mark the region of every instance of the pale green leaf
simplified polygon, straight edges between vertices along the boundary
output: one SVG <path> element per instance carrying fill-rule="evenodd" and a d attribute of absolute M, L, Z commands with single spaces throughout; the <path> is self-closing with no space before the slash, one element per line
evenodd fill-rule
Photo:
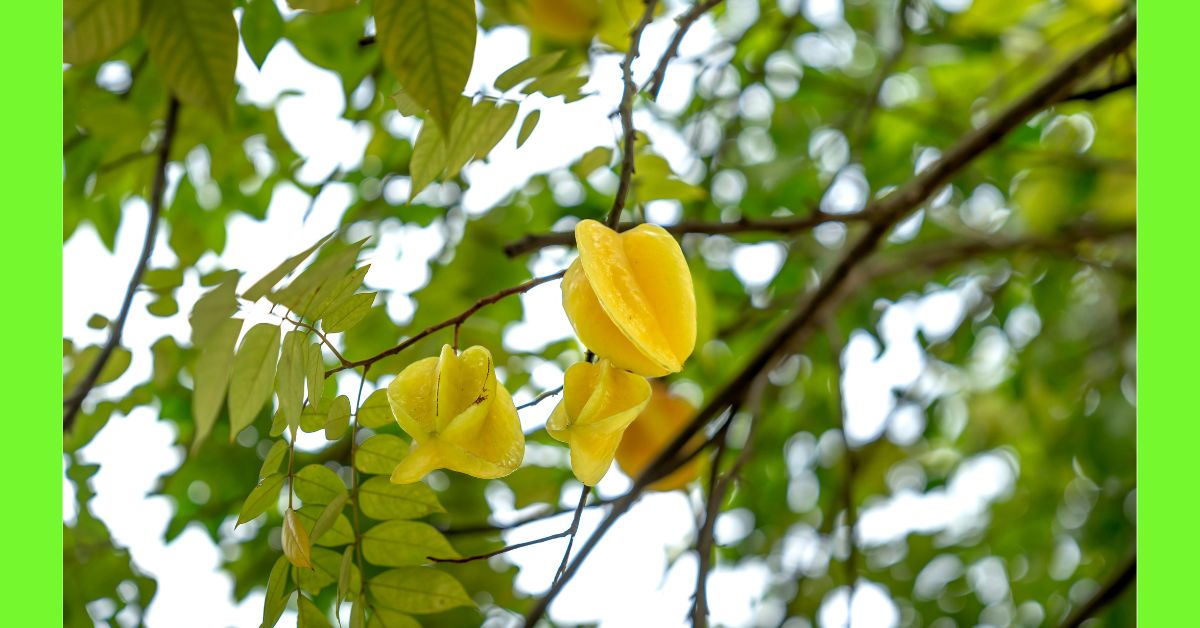
<path fill-rule="evenodd" d="M 409 446 L 404 440 L 397 436 L 389 434 L 376 434 L 359 445 L 355 454 L 355 465 L 358 470 L 364 473 L 384 475 L 390 475 L 403 458 L 407 456 Z"/>
<path fill-rule="evenodd" d="M 189 317 L 191 328 L 191 341 L 193 346 L 201 347 L 211 334 L 237 311 L 236 291 L 237 275 L 231 273 L 218 285 L 201 296 L 194 305 Z"/>
<path fill-rule="evenodd" d="M 309 403 L 316 403 L 323 397 L 324 375 L 325 367 L 321 344 L 316 341 L 307 346 L 305 356 L 305 368 Z"/>
<path fill-rule="evenodd" d="M 345 485 L 335 472 L 321 464 L 309 464 L 294 475 L 294 493 L 307 504 L 327 504 L 332 502 L 340 495 L 346 492 Z"/>
<path fill-rule="evenodd" d="M 75 65 L 84 65 L 107 58 L 118 50 L 138 32 L 141 19 L 142 5 L 141 0 L 64 0 L 62 7 L 63 13 L 63 62 Z"/>
<path fill-rule="evenodd" d="M 372 518 L 381 520 L 398 519 L 416 519 L 432 513 L 445 512 L 432 490 L 426 484 L 419 482 L 408 484 L 392 484 L 388 477 L 372 477 L 359 486 L 359 504 L 363 513 Z"/>
<path fill-rule="evenodd" d="M 459 558 L 460 556 L 441 533 L 430 525 L 422 522 L 397 520 L 383 522 L 366 531 L 363 536 L 362 549 L 365 560 L 380 566 L 404 566 L 428 564 L 429 557 L 442 558 Z"/>
<path fill-rule="evenodd" d="M 599 146 L 590 150 L 581 157 L 571 168 L 572 172 L 581 179 L 587 177 L 598 168 L 609 165 L 612 159 L 613 151 L 610 147 Z"/>
<path fill-rule="evenodd" d="M 563 56 L 566 51 L 560 50 L 554 52 L 530 57 L 507 69 L 496 78 L 494 85 L 499 91 L 507 91 L 524 81 L 542 74 L 556 65 Z"/>
<path fill-rule="evenodd" d="M 353 564 L 355 548 L 352 544 L 344 550 L 339 570 L 336 600 L 336 606 L 346 599 L 347 595 L 350 591 L 351 579 L 351 568 Z M 354 602 L 357 606 L 358 601 Z"/>
<path fill-rule="evenodd" d="M 322 397 L 314 404 L 310 398 L 309 403 L 305 405 L 301 414 L 299 428 L 306 433 L 313 433 L 323 430 L 328 416 L 328 412 L 333 400 L 327 397 Z"/>
<path fill-rule="evenodd" d="M 73 357 L 71 370 L 64 379 L 63 388 L 65 395 L 74 390 L 87 374 L 99 357 L 102 350 L 99 345 L 91 345 L 82 350 Z M 125 372 L 131 362 L 132 354 L 127 348 L 117 346 L 113 351 L 104 365 L 96 381 L 96 385 L 112 382 Z"/>
<path fill-rule="evenodd" d="M 267 56 L 283 34 L 284 30 L 284 22 L 274 0 L 249 0 L 240 21 L 240 28 L 244 45 L 248 54 L 256 67 L 261 68 Z"/>
<path fill-rule="evenodd" d="M 310 539 L 314 545 L 328 547 L 335 547 L 352 543 L 354 539 L 353 529 L 348 518 L 343 513 L 335 518 L 329 528 L 317 539 Z M 297 511 L 297 515 L 304 523 L 307 530 L 313 530 L 317 521 L 325 511 L 328 505 L 316 504 L 306 504 Z"/>
<path fill-rule="evenodd" d="M 421 624 L 413 617 L 391 609 L 378 607 L 374 607 L 371 619 L 367 624 L 368 628 L 421 628 Z"/>
<path fill-rule="evenodd" d="M 268 476 L 260 481 L 243 503 L 236 525 L 241 525 L 259 516 L 278 503 L 280 491 L 283 485 L 286 476 L 276 473 Z"/>
<path fill-rule="evenodd" d="M 259 472 L 259 477 L 263 478 L 278 472 L 281 465 L 288 453 L 289 447 L 286 441 L 278 440 L 272 446 L 264 460 Z"/>
<path fill-rule="evenodd" d="M 308 598 L 302 595 L 298 600 L 298 613 L 297 628 L 332 628 L 328 619 L 318 606 Z"/>
<path fill-rule="evenodd" d="M 344 304 L 361 286 L 366 275 L 369 271 L 371 265 L 367 264 L 356 269 L 352 272 L 334 283 L 330 290 L 323 287 L 321 291 L 322 295 L 318 304 L 311 309 L 310 317 L 314 320 L 325 318 L 332 310 Z"/>
<path fill-rule="evenodd" d="M 224 124 L 230 122 L 235 88 L 234 77 L 238 45 L 237 27 L 228 0 L 178 0 L 169 2 L 158 0 L 149 2 L 144 15 L 144 29 L 149 55 L 162 78 L 182 103 L 211 110 Z"/>
<path fill-rule="evenodd" d="M 476 25 L 475 4 L 474 0 L 376 0 L 374 4 L 378 43 L 385 66 L 398 78 L 406 93 L 415 101 L 429 110 L 434 120 L 444 129 L 448 129 L 471 70 L 476 42 Z"/>
<path fill-rule="evenodd" d="M 416 138 L 410 163 L 411 184 L 409 198 L 410 202 L 431 183 L 445 171 L 447 158 L 445 145 L 442 135 L 434 121 L 426 121 L 422 125 Z"/>
<path fill-rule="evenodd" d="M 403 90 L 397 90 L 392 97 L 398 110 L 402 115 L 411 117 L 416 116 L 420 116 L 427 110 L 419 104 Z"/>
<path fill-rule="evenodd" d="M 563 96 L 566 102 L 577 100 L 581 97 L 580 89 L 587 83 L 588 77 L 579 75 L 578 68 L 571 67 L 540 76 L 524 87 L 521 92 L 528 95 L 540 92 L 547 97 Z"/>
<path fill-rule="evenodd" d="M 286 607 L 291 591 L 288 586 L 290 564 L 285 556 L 280 556 L 274 564 L 268 578 L 264 604 L 262 627 L 269 628 L 275 626 Z"/>
<path fill-rule="evenodd" d="M 321 514 L 315 521 L 312 526 L 310 533 L 310 540 L 315 543 L 329 530 L 333 527 L 339 517 L 342 517 L 342 511 L 349 497 L 348 493 L 343 492 L 336 496 L 325 508 Z"/>
<path fill-rule="evenodd" d="M 535 110 L 526 117 L 521 126 L 517 139 L 517 147 L 520 148 L 530 136 L 536 127 L 540 118 L 540 110 Z"/>
<path fill-rule="evenodd" d="M 331 441 L 340 439 L 345 433 L 348 427 L 351 410 L 349 400 L 346 395 L 339 395 L 333 402 L 329 409 L 324 426 L 327 440 Z"/>
<path fill-rule="evenodd" d="M 395 422 L 387 396 L 386 388 L 380 388 L 369 395 L 359 408 L 356 416 L 358 425 L 374 429 L 390 425 Z"/>
<path fill-rule="evenodd" d="M 362 598 L 360 597 L 355 599 L 352 605 L 350 623 L 350 628 L 366 628 L 365 609 L 366 605 Z"/>
<path fill-rule="evenodd" d="M 270 397 L 274 381 L 280 341 L 280 327 L 269 323 L 258 323 L 245 334 L 234 358 L 228 392 L 228 400 L 231 423 L 230 440 L 253 422 L 256 416 Z"/>
<path fill-rule="evenodd" d="M 369 292 L 355 294 L 341 305 L 329 312 L 321 325 L 326 333 L 338 333 L 346 331 L 358 323 L 368 314 L 376 296 L 376 292 Z"/>
<path fill-rule="evenodd" d="M 389 570 L 371 579 L 368 584 L 368 589 L 375 606 L 407 613 L 422 614 L 437 613 L 460 606 L 474 606 L 474 602 L 469 598 L 459 582 L 447 573 L 428 567 L 401 567 Z"/>
<path fill-rule="evenodd" d="M 289 258 L 267 274 L 244 292 L 242 297 L 250 301 L 255 301 L 271 292 L 277 283 L 294 270 L 337 232 L 331 232 L 304 251 Z"/>
<path fill-rule="evenodd" d="M 327 291 L 333 289 L 348 274 L 355 263 L 362 247 L 367 242 L 365 238 L 316 261 L 301 273 L 287 286 L 279 290 L 270 296 L 271 301 L 288 307 L 303 316 L 310 316 L 312 307 L 320 303 Z"/>
<path fill-rule="evenodd" d="M 298 573 L 297 578 L 300 589 L 309 594 L 316 595 L 326 587 L 337 582 L 339 578 L 342 553 L 324 548 L 317 547 L 312 549 L 312 569 L 302 570 Z M 356 566 L 351 566 L 350 591 L 357 591 L 361 586 L 361 576 Z"/>
<path fill-rule="evenodd" d="M 289 425 L 298 425 L 304 402 L 305 370 L 305 363 L 307 348 L 307 338 L 305 332 L 298 330 L 291 330 L 285 334 L 275 380 L 275 389 L 281 411 Z"/>
<path fill-rule="evenodd" d="M 495 103 L 485 100 L 475 104 L 456 115 L 447 149 L 447 164 L 444 177 L 448 179 L 455 177 L 468 162 L 484 158 L 507 132 L 515 118 L 518 108 L 515 103 Z"/>

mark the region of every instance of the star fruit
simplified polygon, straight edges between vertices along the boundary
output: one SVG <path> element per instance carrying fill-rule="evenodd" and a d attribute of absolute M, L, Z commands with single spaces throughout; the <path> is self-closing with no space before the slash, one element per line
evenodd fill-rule
<path fill-rule="evenodd" d="M 565 373 L 563 397 L 546 422 L 546 428 L 550 436 L 569 445 L 571 469 L 579 481 L 593 487 L 608 471 L 624 431 L 636 418 L 650 400 L 651 390 L 648 382 L 644 378 L 617 367 L 603 358 L 598 363 L 580 362 L 569 367 Z"/>
<path fill-rule="evenodd" d="M 422 359 L 406 367 L 388 386 L 387 397 L 398 424 L 414 440 L 410 451 L 393 472 L 391 481 L 400 484 L 417 482 L 432 470 L 443 468 L 484 479 L 500 478 L 511 473 L 520 465 L 524 455 L 525 439 L 513 401 L 505 386 L 498 384 L 490 352 L 483 347 L 473 346 L 458 354 L 448 345 L 444 345 L 440 356 Z"/>
<path fill-rule="evenodd" d="M 679 371 L 694 349 L 696 338 L 696 305 L 691 276 L 683 253 L 675 239 L 661 227 L 647 224 L 619 233 L 594 220 L 583 220 L 575 228 L 579 256 L 568 269 L 562 281 L 563 306 L 580 341 L 598 356 L 609 360 L 616 366 L 647 377 L 656 377 Z"/>
<path fill-rule="evenodd" d="M 637 478 L 690 421 L 695 416 L 697 409 L 686 399 L 670 393 L 661 382 L 651 382 L 652 395 L 648 404 L 637 418 L 626 430 L 615 455 L 617 463 L 621 470 L 632 478 Z M 665 477 L 648 486 L 651 490 L 666 491 L 681 489 L 700 475 L 704 460 L 698 455 Z M 698 433 L 689 443 L 689 447 L 695 447 L 704 438 Z"/>

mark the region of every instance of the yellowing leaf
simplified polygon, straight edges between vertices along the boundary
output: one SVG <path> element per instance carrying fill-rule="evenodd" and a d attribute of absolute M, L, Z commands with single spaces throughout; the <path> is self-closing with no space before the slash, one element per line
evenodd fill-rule
<path fill-rule="evenodd" d="M 517 138 L 517 147 L 520 148 L 530 136 L 536 127 L 540 118 L 540 110 L 535 110 L 527 116 L 523 122 Z"/>
<path fill-rule="evenodd" d="M 332 403 L 328 412 L 324 427 L 327 440 L 339 440 L 345 433 L 349 423 L 350 411 L 350 403 L 347 395 L 339 395 Z"/>
<path fill-rule="evenodd" d="M 387 477 L 372 477 L 359 486 L 359 504 L 363 513 L 372 518 L 381 520 L 396 519 L 416 519 L 432 513 L 445 512 L 432 490 L 424 483 L 401 484 L 392 484 Z"/>
<path fill-rule="evenodd" d="M 420 565 L 430 562 L 428 557 L 443 558 L 456 558 L 460 556 L 441 533 L 427 523 L 399 520 L 380 523 L 363 534 L 362 549 L 365 560 L 380 566 L 397 566 Z"/>
<path fill-rule="evenodd" d="M 390 475 L 403 458 L 408 454 L 409 445 L 397 436 L 389 434 L 376 434 L 365 441 L 358 447 L 355 456 L 355 465 L 358 470 L 364 473 L 386 475 Z"/>
<path fill-rule="evenodd" d="M 234 79 L 238 42 L 237 28 L 228 0 L 184 0 L 168 1 L 156 0 L 147 3 L 144 27 L 149 55 L 164 80 L 182 103 L 211 110 L 223 123 L 230 123 L 235 84 Z"/>
<path fill-rule="evenodd" d="M 328 509 L 330 505 L 314 504 L 306 504 L 296 512 L 310 534 L 310 540 L 314 546 L 335 547 L 352 543 L 354 539 L 354 532 L 348 518 L 340 512 L 332 519 L 332 523 L 323 532 L 318 538 L 313 535 L 317 521 Z"/>
<path fill-rule="evenodd" d="M 285 477 L 281 474 L 276 473 L 268 476 L 260 481 L 243 503 L 236 525 L 240 525 L 261 515 L 278 502 L 279 496 Z"/>
<path fill-rule="evenodd" d="M 193 454 L 209 435 L 217 420 L 220 409 L 224 402 L 234 359 L 235 345 L 243 323 L 241 319 L 227 319 L 206 339 L 196 363 L 194 374 L 194 389 L 192 399 L 192 410 L 195 427 L 192 449 Z"/>
<path fill-rule="evenodd" d="M 476 25 L 475 4 L 473 0 L 376 0 L 374 7 L 377 29 L 377 39 L 385 65 L 396 75 L 407 94 L 430 111 L 432 117 L 442 129 L 448 129 L 471 70 L 476 42 Z"/>
<path fill-rule="evenodd" d="M 311 547 L 307 533 L 302 523 L 298 519 L 294 510 L 289 507 L 285 513 L 281 541 L 284 554 L 293 565 L 300 568 L 312 568 L 311 553 Z"/>
<path fill-rule="evenodd" d="M 258 323 L 246 333 L 234 359 L 228 393 L 228 400 L 231 423 L 230 440 L 253 422 L 256 416 L 270 397 L 274 380 L 280 340 L 280 327 L 269 323 Z"/>
<path fill-rule="evenodd" d="M 422 614 L 437 613 L 459 606 L 474 606 L 474 602 L 467 596 L 460 583 L 447 573 L 428 567 L 401 567 L 384 572 L 368 581 L 368 589 L 375 606 L 407 613 Z"/>
<path fill-rule="evenodd" d="M 140 0 L 63 0 L 63 62 L 75 65 L 83 65 L 107 58 L 119 49 L 137 33 L 140 24 L 142 9 Z"/>
<path fill-rule="evenodd" d="M 374 429 L 386 426 L 395 422 L 387 397 L 387 389 L 379 389 L 370 394 L 359 408 L 356 417 L 359 425 Z"/>
<path fill-rule="evenodd" d="M 279 407 L 289 425 L 299 424 L 304 398 L 305 372 L 305 362 L 307 349 L 306 334 L 298 329 L 285 333 L 275 381 L 275 388 L 279 403 Z"/>
<path fill-rule="evenodd" d="M 309 464 L 294 475 L 294 493 L 307 504 L 327 504 L 332 502 L 340 495 L 344 494 L 346 490 L 344 483 L 332 470 L 320 464 Z"/>

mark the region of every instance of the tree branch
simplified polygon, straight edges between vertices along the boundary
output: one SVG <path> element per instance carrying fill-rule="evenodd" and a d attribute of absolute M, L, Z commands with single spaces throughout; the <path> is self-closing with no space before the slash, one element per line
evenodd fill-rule
<path fill-rule="evenodd" d="M 141 254 L 128 286 L 118 315 L 113 322 L 109 338 L 81 382 L 64 402 L 63 430 L 68 431 L 72 428 L 84 400 L 96 383 L 105 365 L 120 342 L 124 326 L 131 308 L 132 301 L 148 265 L 159 228 L 159 219 L 166 187 L 166 171 L 176 130 L 179 107 L 179 103 L 174 97 L 170 97 L 165 120 L 163 136 L 158 147 L 158 156 L 149 204 L 149 215 Z"/>
<path fill-rule="evenodd" d="M 682 41 L 693 24 L 706 12 L 722 2 L 722 0 L 699 0 L 687 11 L 677 18 L 677 28 L 667 48 L 661 57 L 651 77 L 643 89 L 648 93 L 650 99 L 656 101 L 664 80 L 667 68 L 671 60 L 678 55 L 678 51 Z"/>
<path fill-rule="evenodd" d="M 472 562 L 489 558 L 518 549 L 565 537 L 571 537 L 556 579 L 560 576 L 566 563 L 582 513 L 584 509 L 591 490 L 590 486 L 584 485 L 579 502 L 574 511 L 574 515 L 571 525 L 564 531 L 529 541 L 503 547 L 492 552 L 460 558 L 441 558 L 430 556 L 425 557 L 430 561 L 440 563 L 454 563 L 459 564 Z"/>
<path fill-rule="evenodd" d="M 1064 628 L 1077 628 L 1085 621 L 1094 616 L 1110 604 L 1118 599 L 1125 590 L 1136 581 L 1136 554 L 1127 559 L 1124 565 L 1085 603 L 1074 611 L 1060 626 Z"/>
<path fill-rule="evenodd" d="M 1103 61 L 1131 44 L 1136 34 L 1136 18 L 1128 18 L 1121 21 L 1100 40 L 1059 68 L 1028 93 L 985 124 L 966 135 L 929 167 L 890 194 L 869 204 L 865 211 L 871 218 L 867 230 L 832 269 L 823 276 L 818 287 L 765 341 L 738 374 L 715 394 L 711 400 L 634 482 L 634 486 L 614 503 L 609 513 L 582 547 L 559 581 L 530 609 L 525 625 L 532 626 L 545 615 L 550 604 L 616 521 L 629 509 L 659 468 L 710 420 L 728 408 L 760 371 L 772 364 L 779 348 L 787 346 L 793 338 L 808 331 L 818 312 L 837 295 L 853 271 L 870 256 L 892 226 L 916 209 L 952 176 L 1035 113 L 1052 104 Z"/>
<path fill-rule="evenodd" d="M 510 287 L 488 296 L 480 299 L 458 315 L 433 325 L 406 339 L 396 345 L 373 356 L 352 362 L 347 362 L 326 371 L 325 377 L 346 369 L 370 365 L 382 359 L 399 353 L 420 340 L 444 328 L 460 325 L 482 308 L 495 303 L 509 296 L 526 292 L 539 285 L 562 278 L 566 271 L 564 270 L 550 275 L 535 278 L 516 286 Z"/>
<path fill-rule="evenodd" d="M 639 53 L 640 39 L 645 28 L 653 19 L 658 0 L 645 0 L 645 9 L 641 19 L 630 33 L 630 43 L 622 64 L 624 87 L 619 110 L 619 115 L 622 127 L 623 151 L 619 185 L 606 224 L 611 228 L 615 228 L 619 223 L 622 212 L 625 207 L 635 165 L 635 149 L 636 133 L 632 119 L 633 100 L 638 88 L 632 79 L 632 63 Z"/>
<path fill-rule="evenodd" d="M 1061 102 L 1076 101 L 1095 101 L 1117 92 L 1136 87 L 1136 72 L 1131 72 L 1128 76 L 1123 79 L 1104 86 L 1080 91 L 1064 97 Z"/>

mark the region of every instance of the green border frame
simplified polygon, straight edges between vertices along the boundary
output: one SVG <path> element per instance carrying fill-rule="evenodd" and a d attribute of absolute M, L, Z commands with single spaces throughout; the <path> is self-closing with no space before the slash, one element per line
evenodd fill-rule
<path fill-rule="evenodd" d="M 6 568 L 0 571 L 0 589 L 8 594 L 3 625 L 44 626 L 61 623 L 62 573 L 61 552 L 61 439 L 59 419 L 61 408 L 61 360 L 54 360 L 61 339 L 62 127 L 61 77 L 62 67 L 61 29 L 62 2 L 52 0 L 9 3 L 0 36 L 0 59 L 4 59 L 5 97 L 2 101 L 4 150 L 0 151 L 0 172 L 4 172 L 6 239 L 0 250 L 0 267 L 5 268 L 6 307 L 0 308 L 0 328 L 5 329 L 3 371 L 7 400 L 4 421 L 8 426 L 9 442 L 0 461 L 6 483 L 5 515 L 0 520 L 0 538 L 6 539 Z"/>
<path fill-rule="evenodd" d="M 1197 241 L 1200 236 L 1200 208 L 1196 208 L 1196 147 L 1200 145 L 1200 116 L 1196 104 L 1200 91 L 1195 82 L 1197 26 L 1200 22 L 1200 3 L 1150 1 L 1139 7 L 1138 71 L 1140 75 L 1138 110 L 1138 310 L 1138 543 L 1140 571 L 1137 583 L 1139 623 L 1148 626 L 1180 625 L 1181 619 L 1194 616 L 1194 564 L 1198 557 L 1195 542 L 1196 521 L 1200 515 L 1200 504 L 1195 500 L 1197 472 L 1195 462 L 1200 441 L 1200 414 L 1197 410 L 1196 357 L 1200 351 L 1195 319 L 1200 309 L 1200 291 L 1195 280 Z"/>

